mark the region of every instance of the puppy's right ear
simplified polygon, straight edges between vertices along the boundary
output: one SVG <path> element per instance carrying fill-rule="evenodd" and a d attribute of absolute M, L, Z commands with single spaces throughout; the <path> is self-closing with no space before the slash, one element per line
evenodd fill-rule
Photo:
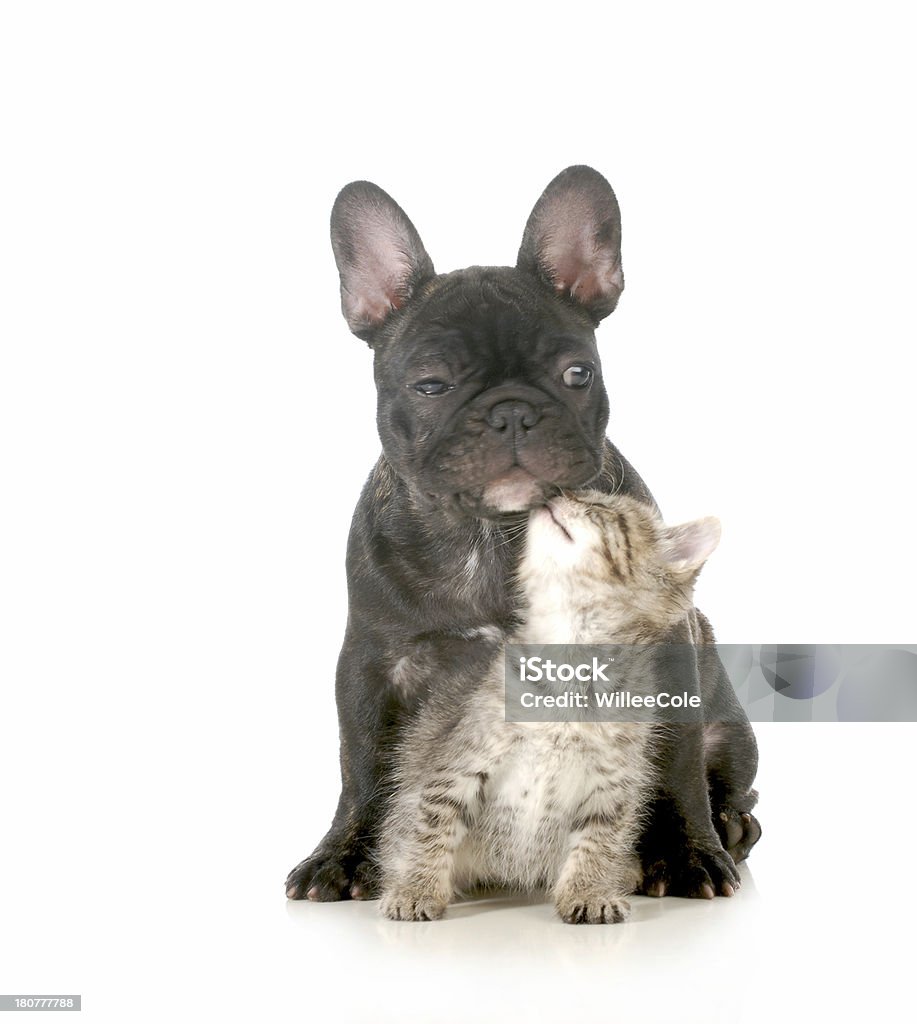
<path fill-rule="evenodd" d="M 414 226 L 403 211 L 386 192 L 371 182 L 357 181 L 347 185 L 338 195 L 331 214 L 331 241 L 340 276 L 342 311 L 352 333 L 371 344 L 377 332 L 392 312 L 401 308 L 420 286 L 435 275 L 434 267 Z"/>

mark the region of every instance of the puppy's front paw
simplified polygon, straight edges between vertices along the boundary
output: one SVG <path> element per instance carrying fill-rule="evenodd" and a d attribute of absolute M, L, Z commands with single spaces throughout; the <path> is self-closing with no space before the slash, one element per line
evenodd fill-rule
<path fill-rule="evenodd" d="M 333 843 L 321 847 L 308 858 L 299 863 L 288 875 L 286 881 L 286 895 L 290 900 L 334 901 L 348 898 L 357 899 L 376 899 L 376 867 L 359 847 L 352 847 L 343 842 Z"/>
<path fill-rule="evenodd" d="M 742 883 L 732 858 L 720 845 L 718 838 L 714 836 L 712 842 L 701 844 L 687 843 L 681 848 L 649 858 L 644 867 L 644 875 L 641 889 L 646 895 L 659 897 L 667 895 L 694 898 L 713 899 L 716 895 L 733 896 Z"/>
<path fill-rule="evenodd" d="M 564 922 L 570 924 L 611 924 L 624 922 L 630 916 L 630 905 L 626 899 L 606 893 L 600 893 L 584 889 L 580 890 L 572 888 L 555 897 L 555 908 Z"/>
<path fill-rule="evenodd" d="M 442 918 L 448 903 L 436 894 L 417 887 L 404 886 L 392 889 L 383 893 L 380 908 L 383 915 L 391 920 L 410 921 L 432 921 Z"/>

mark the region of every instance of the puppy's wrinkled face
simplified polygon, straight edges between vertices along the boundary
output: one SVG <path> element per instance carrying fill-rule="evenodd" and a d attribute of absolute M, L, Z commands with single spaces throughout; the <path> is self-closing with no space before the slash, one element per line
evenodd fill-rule
<path fill-rule="evenodd" d="M 421 499 L 464 515 L 491 518 L 530 510 L 561 489 L 585 486 L 600 474 L 608 407 L 593 329 L 615 306 L 623 286 L 620 256 L 620 219 L 616 199 L 606 180 L 590 168 L 573 166 L 560 174 L 546 189 L 529 217 L 515 267 L 476 267 L 437 276 L 415 228 L 391 197 L 370 182 L 352 182 L 339 195 L 332 214 L 332 241 L 341 278 L 342 310 L 352 330 L 374 348 L 378 427 L 386 459 Z"/>
<path fill-rule="evenodd" d="M 421 293 L 391 339 L 377 346 L 375 368 L 378 397 L 378 427 L 386 455 L 401 475 L 412 480 L 425 496 L 477 516 L 529 510 L 559 488 L 582 487 L 600 472 L 608 406 L 594 334 L 587 320 L 519 271 L 509 268 L 473 269 L 434 279 Z"/>

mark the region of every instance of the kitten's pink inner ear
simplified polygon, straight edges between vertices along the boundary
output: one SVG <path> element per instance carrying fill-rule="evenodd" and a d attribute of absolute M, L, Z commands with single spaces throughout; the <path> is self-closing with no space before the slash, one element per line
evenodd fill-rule
<path fill-rule="evenodd" d="M 721 527 L 718 519 L 714 517 L 706 517 L 697 521 L 666 529 L 666 561 L 677 567 L 693 568 L 702 566 L 718 545 L 721 534 Z"/>

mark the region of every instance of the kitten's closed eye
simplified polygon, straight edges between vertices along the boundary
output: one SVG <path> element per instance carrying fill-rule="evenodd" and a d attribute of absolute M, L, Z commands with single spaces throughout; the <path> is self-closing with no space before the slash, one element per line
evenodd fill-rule
<path fill-rule="evenodd" d="M 596 492 L 564 493 L 530 515 L 525 552 L 518 572 L 532 608 L 584 607 L 612 599 L 624 587 L 635 613 L 643 616 L 658 629 L 673 623 L 691 607 L 695 577 L 718 543 L 720 532 L 719 520 L 709 517 L 672 527 L 665 526 L 655 509 L 626 496 L 610 496 Z"/>

